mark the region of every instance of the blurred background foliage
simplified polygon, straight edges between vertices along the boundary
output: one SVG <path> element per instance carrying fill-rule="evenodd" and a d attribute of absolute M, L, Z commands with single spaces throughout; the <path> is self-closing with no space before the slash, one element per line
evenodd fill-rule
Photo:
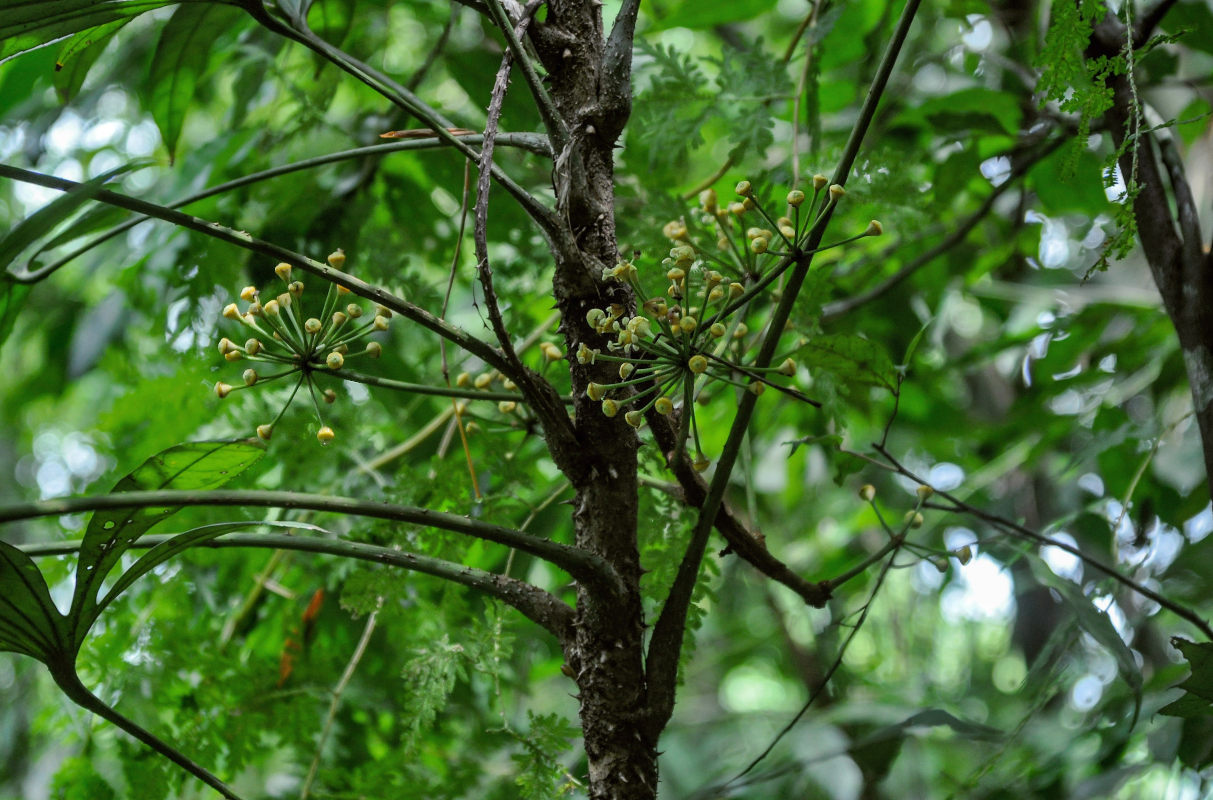
<path fill-rule="evenodd" d="M 1088 276 L 1115 230 L 1123 181 L 1106 167 L 1113 146 L 1097 124 L 1089 134 L 1037 94 L 1049 4 L 951 2 L 922 9 L 840 209 L 837 239 L 879 218 L 887 234 L 824 255 L 794 319 L 798 336 L 860 336 L 905 379 L 887 447 L 912 470 L 973 503 L 1070 543 L 1206 617 L 1211 611 L 1213 520 L 1180 352 L 1139 253 Z M 85 683 L 253 797 L 296 797 L 304 784 L 332 694 L 373 612 L 377 628 L 341 700 L 310 791 L 313 797 L 541 798 L 578 795 L 585 766 L 577 745 L 577 707 L 557 643 L 508 608 L 435 579 L 300 553 L 193 550 L 137 584 L 101 620 L 79 660 Z M 1039 549 L 971 519 L 929 512 L 876 597 L 828 691 L 728 796 L 832 798 L 917 797 L 1196 798 L 1207 791 L 1211 718 L 1158 716 L 1187 670 L 1168 637 L 1195 631 L 1056 548 Z M 218 311 L 246 284 L 270 285 L 272 263 L 164 223 L 144 223 L 73 260 L 20 294 L 0 356 L 0 503 L 106 490 L 146 458 L 179 441 L 246 435 L 275 414 L 285 398 L 275 389 L 217 401 L 209 386 L 237 376 L 213 346 L 226 332 Z M 78 181 L 140 158 L 152 163 L 118 178 L 119 191 L 163 203 L 263 170 L 380 141 L 379 133 L 411 125 L 377 95 L 230 7 L 180 4 L 0 63 L 0 161 Z M 617 158 L 619 248 L 653 269 L 668 247 L 661 225 L 686 215 L 707 185 L 729 198 L 742 177 L 771 199 L 833 167 L 900 5 L 876 0 L 663 0 L 643 4 L 637 38 L 634 113 Z M 449 509 L 568 542 L 570 494 L 523 411 L 502 414 L 493 402 L 468 403 L 477 500 L 447 400 L 333 381 L 335 445 L 319 449 L 308 404 L 296 402 L 243 487 L 326 492 Z M 759 755 L 817 687 L 874 583 L 875 570 L 848 583 L 828 608 L 814 611 L 727 554 L 709 560 L 695 617 L 699 627 L 674 718 L 662 741 L 662 797 L 707 796 Z M 250 184 L 188 206 L 188 211 L 319 258 L 342 246 L 351 272 L 438 312 L 460 237 L 466 170 L 457 153 L 435 149 L 344 160 Z M 885 542 L 877 517 L 855 492 L 870 481 L 888 518 L 914 507 L 914 486 L 838 450 L 868 451 L 894 412 L 892 394 L 848 368 L 802 367 L 797 386 L 825 404 L 820 411 L 769 392 L 741 463 L 732 499 L 797 573 L 817 580 L 839 575 Z M 0 798 L 201 797 L 207 792 L 113 729 L 62 701 L 38 664 L 0 656 Z M 325 37 L 410 86 L 461 127 L 481 128 L 502 40 L 474 10 L 447 2 L 317 0 L 309 20 Z M 1179 140 L 1208 229 L 1213 169 L 1213 6 L 1186 0 L 1173 4 L 1160 29 L 1177 37 L 1140 61 L 1141 96 Z M 489 231 L 497 285 L 510 330 L 556 343 L 549 256 L 539 234 L 503 193 L 494 192 Z M 284 512 L 350 539 L 398 546 L 525 578 L 571 598 L 561 576 L 527 556 L 442 533 L 351 518 Z M 694 516 L 672 500 L 653 446 L 643 452 L 642 543 L 651 611 L 664 596 Z M 393 325 L 376 375 L 433 385 L 483 366 L 410 325 Z M 484 335 L 469 231 L 459 256 L 447 318 Z M 551 198 L 549 161 L 520 149 L 499 147 L 498 163 L 539 197 Z M 0 180 L 0 227 L 12 227 L 58 193 Z M 8 543 L 78 539 L 85 518 L 72 516 L 6 526 Z M 719 452 L 732 412 L 729 398 L 698 411 L 709 452 Z M 535 110 L 519 88 L 506 97 L 502 131 L 539 131 Z M 127 215 L 98 206 L 76 216 L 71 234 L 102 231 Z M 242 517 L 236 509 L 187 509 L 167 529 Z M 57 597 L 70 592 L 71 558 L 40 559 Z M 32 257 L 45 266 L 85 240 L 67 237 Z M 568 380 L 532 346 L 524 357 L 558 383 Z M 302 620 L 317 589 L 325 591 L 318 617 Z M 950 554 L 967 544 L 974 558 L 965 565 Z"/>

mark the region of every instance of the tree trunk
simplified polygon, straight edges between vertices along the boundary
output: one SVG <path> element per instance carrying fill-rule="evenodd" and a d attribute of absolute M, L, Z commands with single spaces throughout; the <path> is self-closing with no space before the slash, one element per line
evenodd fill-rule
<path fill-rule="evenodd" d="M 600 2 L 550 1 L 546 23 L 535 25 L 532 39 L 548 73 L 552 100 L 569 133 L 557 155 L 553 175 L 558 215 L 565 227 L 566 240 L 552 243 L 556 262 L 554 292 L 571 365 L 576 438 L 584 455 L 567 474 L 576 491 L 574 519 L 576 545 L 605 558 L 617 571 L 624 587 L 616 595 L 580 585 L 572 638 L 565 653 L 580 690 L 580 715 L 589 768 L 590 798 L 651 800 L 657 793 L 657 741 L 643 733 L 647 702 L 643 650 L 645 626 L 639 586 L 641 571 L 637 546 L 637 434 L 621 415 L 609 419 L 585 393 L 588 382 L 610 383 L 618 380 L 617 366 L 607 362 L 579 364 L 574 355 L 581 344 L 606 351 L 606 339 L 586 323 L 586 311 L 616 303 L 634 309 L 634 299 L 626 285 L 601 280 L 603 267 L 613 267 L 618 258 L 614 214 L 614 148 L 630 112 L 631 19 L 635 16 L 635 4 L 624 4 L 616 37 L 604 38 Z"/>

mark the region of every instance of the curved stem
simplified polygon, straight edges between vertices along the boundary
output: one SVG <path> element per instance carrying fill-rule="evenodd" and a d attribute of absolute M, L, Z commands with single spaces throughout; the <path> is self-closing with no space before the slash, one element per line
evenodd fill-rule
<path fill-rule="evenodd" d="M 417 394 L 478 400 L 527 402 L 527 398 L 520 394 L 508 392 L 499 392 L 411 383 L 350 371 L 345 369 L 337 370 L 313 366 L 311 371 L 329 375 L 341 379 L 392 390 Z M 572 397 L 566 396 L 561 398 L 565 404 L 570 405 L 574 402 Z"/>
<path fill-rule="evenodd" d="M 51 667 L 51 673 L 56 683 L 68 698 L 78 705 L 111 723 L 208 785 L 229 800 L 243 800 L 235 792 L 213 774 L 168 744 L 123 715 L 100 699 L 81 683 L 73 668 Z"/>

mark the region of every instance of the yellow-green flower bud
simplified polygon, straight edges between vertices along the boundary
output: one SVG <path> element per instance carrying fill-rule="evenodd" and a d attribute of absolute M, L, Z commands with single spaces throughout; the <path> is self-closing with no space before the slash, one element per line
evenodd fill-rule
<path fill-rule="evenodd" d="M 702 191 L 699 195 L 699 202 L 702 209 L 709 214 L 715 213 L 718 201 L 716 191 L 711 188 Z"/>
<path fill-rule="evenodd" d="M 289 263 L 281 262 L 275 266 L 274 271 L 282 280 L 288 282 L 292 271 L 292 267 Z"/>
<path fill-rule="evenodd" d="M 343 268 L 346 261 L 346 256 L 343 249 L 339 248 L 327 256 L 327 263 L 335 269 L 341 270 Z"/>
<path fill-rule="evenodd" d="M 921 484 L 916 489 L 916 493 L 919 499 L 924 501 L 932 496 L 935 492 L 932 486 Z"/>
<path fill-rule="evenodd" d="M 516 401 L 500 401 L 498 404 L 499 411 L 504 414 L 509 414 L 515 411 L 517 405 Z"/>
<path fill-rule="evenodd" d="M 491 385 L 493 378 L 493 374 L 491 373 L 482 373 L 477 376 L 474 381 L 474 386 L 476 389 L 485 390 Z"/>
<path fill-rule="evenodd" d="M 625 421 L 631 426 L 638 429 L 643 423 L 643 413 L 638 410 L 634 410 L 625 413 Z"/>
<path fill-rule="evenodd" d="M 972 560 L 972 549 L 970 545 L 965 545 L 954 551 L 955 557 L 959 560 L 962 566 L 966 565 Z"/>
<path fill-rule="evenodd" d="M 719 286 L 713 286 L 709 292 L 708 297 L 708 302 L 711 303 L 717 302 L 723 299 L 725 295 L 725 292 L 723 288 Z"/>
<path fill-rule="evenodd" d="M 230 362 L 234 362 L 240 360 L 244 355 L 238 350 L 231 350 L 224 354 L 224 359 Z"/>
<path fill-rule="evenodd" d="M 471 376 L 467 371 L 459 373 L 454 384 L 458 387 L 466 387 L 470 385 L 471 381 Z"/>
<path fill-rule="evenodd" d="M 707 470 L 711 463 L 709 459 L 701 455 L 692 463 L 693 468 L 698 472 L 703 472 Z"/>
<path fill-rule="evenodd" d="M 868 225 L 865 231 L 865 236 L 878 236 L 883 234 L 883 225 L 877 220 L 871 220 Z"/>
<path fill-rule="evenodd" d="M 350 318 L 355 319 L 362 317 L 363 312 L 362 308 L 355 304 L 352 303 L 347 305 L 346 312 Z"/>
<path fill-rule="evenodd" d="M 508 391 L 513 391 L 517 389 L 517 386 L 515 382 L 507 377 L 503 377 L 501 383 L 502 381 L 502 388 Z"/>
<path fill-rule="evenodd" d="M 258 373 L 252 368 L 244 370 L 242 377 L 246 386 L 252 386 L 258 381 Z"/>
<path fill-rule="evenodd" d="M 672 221 L 665 224 L 662 231 L 664 236 L 672 240 L 679 240 L 686 239 L 688 234 L 686 225 L 681 221 Z"/>
<path fill-rule="evenodd" d="M 618 373 L 621 380 L 627 380 L 634 370 L 636 366 L 630 362 L 625 362 L 620 364 Z"/>
<path fill-rule="evenodd" d="M 319 319 L 314 318 L 310 318 L 305 321 L 304 326 L 305 331 L 309 334 L 317 334 L 321 329 L 322 325 Z"/>
<path fill-rule="evenodd" d="M 276 299 L 280 307 L 283 309 L 289 308 L 292 304 L 292 296 L 288 293 L 278 294 Z"/>
<path fill-rule="evenodd" d="M 376 312 L 378 316 L 382 316 L 389 319 L 393 317 L 393 312 L 388 308 L 380 304 L 376 304 Z"/>
<path fill-rule="evenodd" d="M 592 400 L 597 401 L 602 400 L 606 393 L 605 387 L 601 384 L 595 382 L 591 382 L 587 384 L 586 395 Z"/>
<path fill-rule="evenodd" d="M 246 352 L 250 355 L 256 355 L 262 350 L 262 344 L 257 338 L 249 338 L 244 345 Z"/>
<path fill-rule="evenodd" d="M 247 312 L 247 317 L 256 317 L 261 315 L 263 308 L 259 302 L 255 301 L 249 305 Z"/>
<path fill-rule="evenodd" d="M 325 389 L 323 393 L 323 398 L 326 404 L 332 404 L 336 402 L 337 396 L 335 390 L 331 389 Z"/>
<path fill-rule="evenodd" d="M 348 355 L 349 349 L 347 344 L 342 343 L 335 347 L 334 350 L 339 353 L 343 355 Z"/>
<path fill-rule="evenodd" d="M 558 346 L 553 343 L 544 341 L 540 343 L 540 349 L 545 359 L 549 361 L 557 361 L 562 359 L 563 355 Z"/>
<path fill-rule="evenodd" d="M 763 254 L 768 250 L 769 244 L 769 240 L 763 237 L 759 237 L 750 241 L 749 248 L 754 254 Z"/>
<path fill-rule="evenodd" d="M 226 337 L 222 337 L 218 344 L 218 350 L 220 354 L 224 355 L 236 349 L 236 344 Z"/>
<path fill-rule="evenodd" d="M 589 326 L 597 330 L 607 315 L 603 309 L 599 308 L 591 308 L 586 314 L 586 321 Z"/>
<path fill-rule="evenodd" d="M 750 383 L 747 388 L 750 393 L 757 397 L 762 395 L 766 389 L 766 385 L 762 382 L 757 380 Z"/>
<path fill-rule="evenodd" d="M 805 195 L 803 191 L 797 189 L 789 192 L 787 196 L 787 204 L 795 208 L 799 207 L 805 201 Z"/>
<path fill-rule="evenodd" d="M 241 291 L 239 297 L 246 302 L 252 302 L 257 296 L 257 289 L 253 286 L 246 286 Z"/>
<path fill-rule="evenodd" d="M 256 431 L 258 437 L 265 441 L 269 441 L 272 437 L 273 427 L 269 424 L 264 424 L 257 426 Z"/>
<path fill-rule="evenodd" d="M 480 431 L 480 429 L 477 423 L 473 420 L 468 422 L 464 427 L 465 434 L 469 437 Z"/>
<path fill-rule="evenodd" d="M 277 317 L 280 313 L 280 307 L 278 301 L 275 299 L 267 302 L 264 306 L 264 310 L 267 315 Z"/>
<path fill-rule="evenodd" d="M 865 484 L 860 489 L 858 493 L 859 497 L 866 502 L 872 502 L 876 494 L 876 490 L 874 486 L 870 484 Z"/>
<path fill-rule="evenodd" d="M 795 228 L 789 225 L 784 225 L 779 227 L 779 232 L 785 239 L 794 240 L 796 236 L 796 232 Z"/>
<path fill-rule="evenodd" d="M 845 188 L 838 184 L 832 184 L 829 188 L 829 194 L 831 199 L 836 201 L 846 194 Z"/>
<path fill-rule="evenodd" d="M 384 331 L 388 330 L 390 322 L 389 323 L 389 318 L 378 314 L 373 321 L 373 329 L 377 331 Z"/>
<path fill-rule="evenodd" d="M 294 281 L 288 285 L 288 291 L 293 297 L 300 297 L 304 289 L 304 284 L 299 281 Z"/>
<path fill-rule="evenodd" d="M 747 180 L 742 180 L 736 184 L 735 190 L 738 195 L 744 197 L 748 197 L 752 195 L 752 184 Z"/>
<path fill-rule="evenodd" d="M 329 369 L 337 370 L 342 368 L 344 361 L 343 355 L 338 352 L 334 351 L 329 353 L 326 358 L 325 362 Z"/>
<path fill-rule="evenodd" d="M 659 415 L 668 416 L 673 412 L 673 402 L 667 397 L 664 396 L 657 399 L 654 404 L 654 409 Z"/>
<path fill-rule="evenodd" d="M 910 510 L 912 511 L 907 511 L 903 519 L 903 523 L 908 525 L 911 528 L 921 528 L 924 523 L 924 518 L 921 513 Z"/>
<path fill-rule="evenodd" d="M 739 323 L 734 331 L 733 336 L 735 340 L 743 338 L 744 336 L 748 334 L 748 326 L 744 323 Z"/>
<path fill-rule="evenodd" d="M 796 372 L 796 364 L 794 360 L 790 358 L 786 358 L 779 367 L 777 371 L 781 374 L 788 376 L 795 376 Z"/>
<path fill-rule="evenodd" d="M 727 328 L 722 322 L 716 322 L 711 325 L 709 329 L 710 334 L 714 337 L 717 338 L 723 337 L 727 332 Z"/>
<path fill-rule="evenodd" d="M 382 351 L 382 347 L 380 343 L 376 342 L 368 342 L 365 347 L 365 351 L 371 358 L 376 359 L 380 358 Z"/>
<path fill-rule="evenodd" d="M 337 311 L 332 314 L 331 318 L 334 329 L 341 327 L 348 321 L 348 316 L 343 312 Z"/>
<path fill-rule="evenodd" d="M 239 319 L 241 315 L 237 306 L 235 303 L 230 303 L 222 309 L 222 316 L 229 319 Z"/>
<path fill-rule="evenodd" d="M 603 414 L 608 418 L 612 418 L 616 416 L 619 408 L 618 403 L 614 400 L 610 398 L 607 398 L 602 401 L 601 408 Z"/>
<path fill-rule="evenodd" d="M 216 395 L 221 399 L 226 397 L 232 389 L 230 385 L 223 382 L 216 382 L 214 389 Z"/>
<path fill-rule="evenodd" d="M 819 173 L 813 176 L 813 188 L 818 191 L 826 186 L 829 180 L 826 176 Z"/>
<path fill-rule="evenodd" d="M 335 434 L 331 427 L 327 426 L 322 426 L 317 433 L 317 438 L 320 443 L 327 446 L 335 437 Z"/>
<path fill-rule="evenodd" d="M 706 371 L 708 364 L 706 357 L 697 354 L 693 356 L 688 360 L 687 365 L 691 372 L 697 374 L 701 374 Z"/>

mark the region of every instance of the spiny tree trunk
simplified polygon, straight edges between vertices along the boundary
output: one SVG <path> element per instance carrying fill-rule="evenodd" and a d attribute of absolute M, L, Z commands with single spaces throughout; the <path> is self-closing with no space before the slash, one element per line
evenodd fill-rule
<path fill-rule="evenodd" d="M 565 648 L 580 691 L 580 711 L 592 798 L 655 798 L 657 781 L 657 745 L 644 721 L 647 703 L 643 655 L 644 623 L 639 583 L 642 572 L 637 546 L 637 432 L 619 416 L 609 419 L 585 393 L 588 382 L 610 383 L 619 379 L 611 363 L 578 365 L 574 354 L 580 344 L 606 350 L 606 339 L 586 324 L 586 311 L 616 302 L 631 307 L 634 299 L 622 283 L 602 281 L 602 268 L 614 266 L 618 258 L 614 213 L 614 147 L 631 111 L 630 66 L 636 3 L 625 3 L 609 39 L 604 34 L 600 2 L 549 2 L 547 22 L 534 28 L 533 41 L 549 75 L 552 100 L 568 132 L 556 156 L 553 180 L 557 197 L 557 211 L 568 237 L 552 244 L 557 259 L 554 288 L 571 365 L 576 438 L 582 454 L 565 470 L 576 491 L 574 519 L 576 545 L 606 558 L 623 582 L 617 594 L 580 586 L 573 633 Z"/>

